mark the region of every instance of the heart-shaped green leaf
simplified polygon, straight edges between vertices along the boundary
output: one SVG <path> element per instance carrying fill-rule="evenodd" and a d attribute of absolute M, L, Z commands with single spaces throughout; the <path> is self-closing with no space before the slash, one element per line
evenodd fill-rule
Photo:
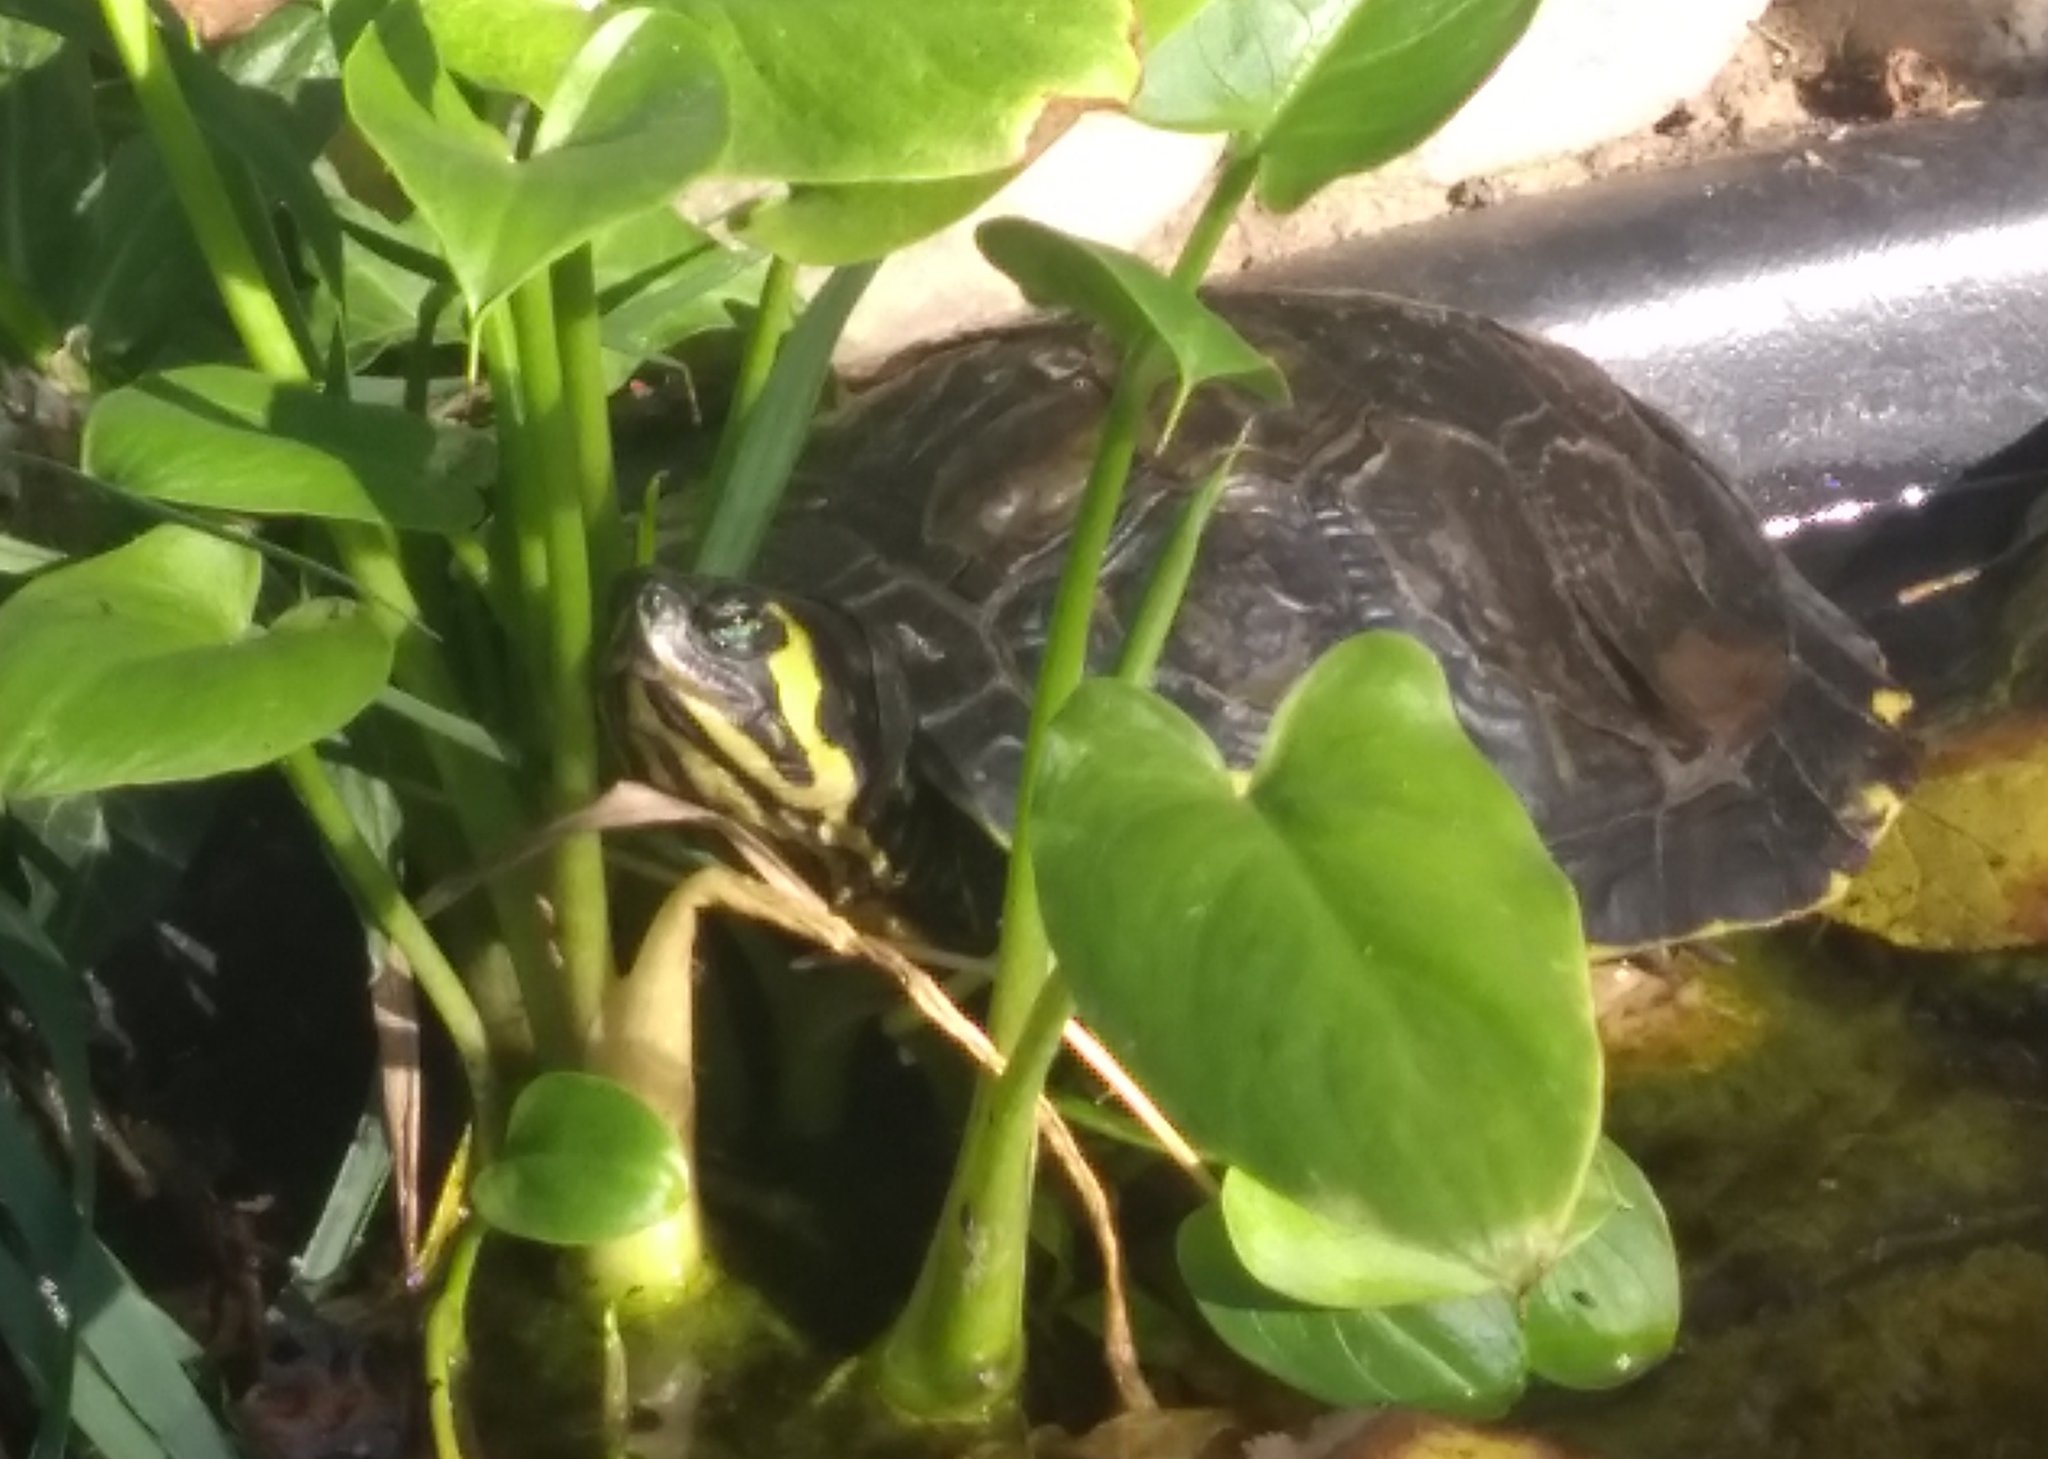
<path fill-rule="evenodd" d="M 266 764 L 341 728 L 367 705 L 388 679 L 393 645 L 373 621 L 351 604 L 327 599 L 302 604 L 263 632 L 250 628 L 260 565 L 254 552 L 181 527 L 156 529 L 120 548 L 52 571 L 25 585 L 0 610 L 0 798 L 36 798 L 212 777 Z"/>
<path fill-rule="evenodd" d="M 454 74 L 483 87 L 515 93 L 537 103 L 545 103 L 562 76 L 605 19 L 604 13 L 573 0 L 421 0 L 421 10 L 444 65 Z"/>
<path fill-rule="evenodd" d="M 1157 341 L 1171 363 L 1178 383 L 1167 429 L 1194 388 L 1209 380 L 1233 380 L 1267 399 L 1285 399 L 1288 387 L 1280 370 L 1189 290 L 1132 253 L 1076 237 L 1022 218 L 998 218 L 983 224 L 975 231 L 979 247 L 988 260 L 1015 281 L 1034 305 L 1072 309 L 1102 327 L 1128 352 Z"/>
<path fill-rule="evenodd" d="M 1499 1291 L 1432 1303 L 1363 1310 L 1330 1309 L 1301 1303 L 1264 1288 L 1237 1262 L 1219 1210 L 1212 1203 L 1184 1222 L 1177 1241 L 1179 1266 L 1202 1313 L 1223 1341 L 1242 1357 L 1320 1401 L 1343 1406 L 1410 1405 L 1469 1418 L 1486 1419 L 1505 1413 L 1522 1393 L 1527 1372 L 1522 1337 L 1513 1304 Z"/>
<path fill-rule="evenodd" d="M 675 1135 L 654 1110 L 618 1082 L 585 1072 L 554 1072 L 533 1080 L 514 1103 L 501 1152 L 478 1176 L 473 1191 L 477 1211 L 491 1226 L 526 1239 L 562 1246 L 586 1246 L 629 1236 L 681 1211 L 691 1188 L 687 1157 Z"/>
<path fill-rule="evenodd" d="M 607 389 L 616 388 L 644 361 L 706 332 L 735 330 L 745 308 L 758 301 L 766 258 L 752 251 L 727 247 L 665 208 L 634 217 L 600 236 L 592 245 L 600 305 Z"/>
<path fill-rule="evenodd" d="M 1666 1219 L 1653 1189 L 1638 1167 L 1611 1142 L 1602 1142 L 1598 1167 L 1620 1204 L 1535 1287 L 1526 1302 L 1524 1321 L 1532 1370 L 1550 1381 L 1571 1388 L 1602 1389 L 1626 1383 L 1666 1356 L 1675 1344 L 1681 1311 L 1681 1276 Z"/>
<path fill-rule="evenodd" d="M 689 25 L 676 16 L 649 10 L 619 11 L 596 30 L 564 72 L 548 102 L 529 157 L 514 161 L 501 134 L 477 118 L 440 60 L 415 0 L 393 0 L 357 41 L 343 68 L 350 114 L 434 229 L 471 310 L 477 313 L 562 255 L 637 213 L 666 204 L 717 157 L 727 138 L 724 85 Z"/>
<path fill-rule="evenodd" d="M 1208 0 L 1196 9 L 1186 2 L 1154 7 L 1173 28 L 1150 49 L 1133 113 L 1140 120 L 1170 130 L 1235 133 L 1239 145 L 1259 153 L 1258 195 L 1267 207 L 1290 211 L 1334 179 L 1388 162 L 1429 137 L 1477 90 L 1519 39 L 1536 9 L 1537 0 L 1313 0 L 1278 5 L 1267 0 Z"/>
<path fill-rule="evenodd" d="M 1005 168 L 1021 160 L 1049 102 L 1060 98 L 1122 102 L 1138 79 L 1127 0 L 731 0 L 663 0 L 665 8 L 685 18 L 716 58 L 731 90 L 732 139 L 717 171 L 729 176 L 803 183 L 846 183 L 954 178 Z"/>
<path fill-rule="evenodd" d="M 836 265 L 880 258 L 931 235 L 972 213 L 1017 175 L 1018 167 L 964 176 L 920 181 L 798 187 L 784 198 L 751 210 L 739 232 L 746 241 L 773 254 L 807 265 Z"/>
<path fill-rule="evenodd" d="M 1515 795 L 1465 735 L 1434 657 L 1412 637 L 1372 631 L 1331 648 L 1282 704 L 1248 786 L 1242 793 L 1199 727 L 1158 696 L 1107 680 L 1084 683 L 1051 726 L 1032 810 L 1034 868 L 1050 939 L 1084 1017 L 1197 1144 L 1339 1226 L 1375 1230 L 1388 1242 L 1512 1292 L 1546 1269 L 1561 1247 L 1597 1138 L 1602 1072 L 1576 901 Z"/>
<path fill-rule="evenodd" d="M 435 425 L 403 409 L 338 400 L 309 386 L 284 384 L 255 371 L 226 366 L 194 366 L 153 376 L 104 396 L 88 418 L 82 449 L 84 469 L 135 492 L 192 506 L 267 515 L 301 515 L 447 533 L 477 526 L 495 465 L 490 439 L 479 432 Z"/>
<path fill-rule="evenodd" d="M 1238 1260 L 1259 1283 L 1291 1299 L 1327 1308 L 1369 1309 L 1473 1295 L 1493 1289 L 1490 1281 L 1470 1266 L 1427 1249 L 1391 1240 L 1378 1227 L 1341 1225 L 1270 1190 L 1240 1168 L 1227 1172 L 1218 1205 Z"/>

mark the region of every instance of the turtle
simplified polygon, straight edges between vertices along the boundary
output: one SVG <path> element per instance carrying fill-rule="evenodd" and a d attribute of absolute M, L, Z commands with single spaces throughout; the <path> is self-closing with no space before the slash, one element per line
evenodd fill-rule
<path fill-rule="evenodd" d="M 1285 371 L 1290 398 L 1275 404 L 1234 386 L 1204 386 L 1167 433 L 1163 407 L 1146 432 L 1106 558 L 1088 646 L 1091 669 L 1107 670 L 1190 492 L 1222 465 L 1227 473 L 1153 685 L 1197 721 L 1236 768 L 1251 764 L 1281 698 L 1324 649 L 1357 632 L 1393 628 L 1418 638 L 1441 662 L 1462 726 L 1519 797 L 1578 895 L 1589 943 L 1616 956 L 1784 921 L 1831 901 L 1891 822 L 1911 775 L 1910 702 L 1872 641 L 1796 570 L 1725 472 L 1675 423 L 1573 349 L 1469 312 L 1363 290 L 1238 287 L 1207 292 L 1209 305 Z M 744 578 L 702 577 L 656 565 L 624 581 L 603 678 L 612 737 L 633 774 L 727 812 L 804 859 L 845 898 L 962 894 L 1000 865 L 1016 804 L 1031 691 L 1072 522 L 1119 364 L 1115 347 L 1085 320 L 1047 315 L 922 348 L 820 420 L 765 545 Z"/>

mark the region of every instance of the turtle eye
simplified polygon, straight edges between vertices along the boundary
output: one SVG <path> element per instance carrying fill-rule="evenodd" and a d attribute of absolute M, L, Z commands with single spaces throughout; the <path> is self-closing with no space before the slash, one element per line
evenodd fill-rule
<path fill-rule="evenodd" d="M 719 653 L 736 657 L 753 656 L 760 651 L 768 634 L 768 623 L 760 609 L 748 599 L 737 595 L 723 595 L 705 600 L 692 614 L 694 626 L 708 644 Z"/>

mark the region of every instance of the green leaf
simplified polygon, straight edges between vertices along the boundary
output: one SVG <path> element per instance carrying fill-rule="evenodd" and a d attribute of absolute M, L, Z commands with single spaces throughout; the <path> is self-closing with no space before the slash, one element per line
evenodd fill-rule
<path fill-rule="evenodd" d="M 739 236 L 763 250 L 802 264 L 827 266 L 881 258 L 937 232 L 972 213 L 1016 176 L 1022 168 L 1016 167 L 965 176 L 918 181 L 797 187 L 785 198 L 761 205 L 746 215 Z"/>
<path fill-rule="evenodd" d="M 188 1378 L 184 1365 L 198 1356 L 196 1347 L 167 1316 L 150 1302 L 89 1230 L 14 1105 L 0 1100 L 0 1201 L 21 1241 L 0 1246 L 0 1335 L 23 1366 L 31 1389 L 61 1398 L 66 1376 L 47 1364 L 77 1356 L 75 1383 L 66 1409 L 76 1427 L 106 1459 L 234 1459 L 234 1449 Z M 51 1336 L 52 1316 L 62 1312 L 68 1330 Z"/>
<path fill-rule="evenodd" d="M 57 314 L 75 292 L 74 272 L 89 241 L 88 221 L 80 215 L 78 204 L 102 169 L 102 159 L 92 108 L 92 72 L 85 46 L 59 43 L 50 33 L 11 21 L 0 21 L 0 137 L 6 145 L 6 165 L 0 168 L 0 266 L 48 310 Z"/>
<path fill-rule="evenodd" d="M 1296 208 L 1332 180 L 1381 165 L 1422 142 L 1452 116 L 1489 76 L 1522 35 L 1538 0 L 1316 0 L 1277 5 L 1268 0 L 1209 0 L 1191 15 L 1187 3 L 1170 4 L 1161 18 L 1176 24 L 1150 51 L 1132 113 L 1139 121 L 1170 130 L 1234 133 L 1239 147 L 1259 153 L 1258 197 L 1266 207 L 1284 211 Z"/>
<path fill-rule="evenodd" d="M 546 102 L 565 72 L 603 23 L 604 14 L 570 0 L 422 0 L 421 9 L 444 64 L 452 72 L 483 87 L 515 93 L 535 102 Z"/>
<path fill-rule="evenodd" d="M 31 27 L 103 48 L 108 44 L 103 20 L 97 8 L 79 6 L 71 0 L 0 0 L 0 17 L 25 23 Z"/>
<path fill-rule="evenodd" d="M 1534 1288 L 1526 1302 L 1524 1320 L 1532 1369 L 1549 1381 L 1574 1389 L 1605 1389 L 1628 1382 L 1669 1354 L 1676 1342 L 1681 1308 L 1680 1274 L 1667 1222 L 1650 1182 L 1617 1146 L 1603 1141 L 1598 1166 L 1621 1203 Z"/>
<path fill-rule="evenodd" d="M 104 396 L 87 419 L 82 446 L 83 469 L 139 494 L 192 506 L 268 515 L 301 515 L 443 533 L 466 531 L 479 524 L 495 467 L 489 437 L 477 431 L 438 426 L 403 409 L 338 400 L 310 386 L 282 383 L 255 371 L 228 366 L 195 366 L 158 374 Z"/>
<path fill-rule="evenodd" d="M 761 395 L 744 421 L 742 438 L 726 480 L 718 484 L 717 502 L 696 556 L 694 571 L 709 574 L 738 574 L 750 564 L 769 527 L 806 440 L 830 366 L 833 350 L 845 323 L 874 274 L 877 264 L 848 265 L 836 271 L 813 297 L 782 344 Z"/>
<path fill-rule="evenodd" d="M 1289 1298 L 1327 1308 L 1375 1308 L 1477 1294 L 1493 1289 L 1493 1282 L 1464 1262 L 1446 1259 L 1426 1248 L 1391 1240 L 1377 1226 L 1346 1226 L 1277 1194 L 1239 1168 L 1227 1172 L 1218 1206 L 1238 1260 L 1259 1283 Z"/>
<path fill-rule="evenodd" d="M 93 967 L 163 914 L 215 820 L 219 796 L 213 786 L 180 786 L 107 794 L 20 802 L 8 808 L 17 833 L 34 849 L 23 856 L 31 912 L 45 935 L 72 968 Z"/>
<path fill-rule="evenodd" d="M 263 86 L 238 83 L 207 58 L 173 51 L 178 77 L 196 116 L 215 145 L 246 163 L 249 179 L 266 199 L 290 213 L 295 232 L 327 287 L 340 287 L 343 271 L 340 227 L 333 204 L 320 186 L 313 165 L 338 129 L 339 118 L 330 116 L 304 123 L 283 96 Z"/>
<path fill-rule="evenodd" d="M 1557 1257 L 1597 1138 L 1602 1073 L 1576 901 L 1514 794 L 1465 735 L 1434 657 L 1406 635 L 1371 631 L 1331 648 L 1284 701 L 1244 792 L 1196 724 L 1156 695 L 1109 681 L 1086 682 L 1052 724 L 1032 809 L 1033 864 L 1051 942 L 1085 1019 L 1197 1144 L 1340 1227 L 1377 1230 L 1389 1245 L 1515 1291 Z"/>
<path fill-rule="evenodd" d="M 94 1204 L 94 1108 L 87 1061 L 88 1020 L 85 981 L 15 900 L 0 894 L 0 993 L 25 1016 L 48 1057 L 67 1145 L 68 1179 L 50 1181 L 53 1224 L 43 1215 L 13 1216 L 7 1224 L 22 1235 L 26 1255 L 58 1287 L 75 1268 L 79 1246 L 91 1236 L 84 1223 Z M 25 1349 L 20 1366 L 28 1370 L 39 1358 L 44 1366 L 44 1415 L 36 1442 L 36 1453 L 58 1453 L 66 1434 L 75 1352 L 73 1333 L 51 1320 L 46 1301 L 0 1300 L 0 1334 L 10 1349 Z M 0 1177 L 0 1209 L 16 1214 L 32 1197 L 10 1170 Z M 55 1205 L 55 1186 L 68 1185 L 69 1207 Z M 0 1118 L 15 1119 L 12 1109 Z"/>
<path fill-rule="evenodd" d="M 1237 1354 L 1321 1402 L 1345 1406 L 1411 1405 L 1468 1418 L 1494 1419 L 1512 1407 L 1524 1388 L 1526 1363 L 1514 1305 L 1499 1291 L 1432 1303 L 1365 1310 L 1330 1309 L 1301 1303 L 1264 1288 L 1237 1262 L 1220 1213 L 1212 1203 L 1184 1222 L 1177 1243 L 1179 1264 L 1196 1303 L 1218 1336 Z"/>
<path fill-rule="evenodd" d="M 561 256 L 636 213 L 668 204 L 686 182 L 715 160 L 726 139 L 726 110 L 721 80 L 688 26 L 671 15 L 644 10 L 618 12 L 599 27 L 565 72 L 548 102 L 529 157 L 515 162 L 498 132 L 477 118 L 439 58 L 414 0 L 395 0 L 362 35 L 344 62 L 344 83 L 352 117 L 437 233 L 472 312 L 476 314 Z"/>
<path fill-rule="evenodd" d="M 308 313 L 316 338 L 326 338 L 338 327 L 350 367 L 363 370 L 389 349 L 411 343 L 418 336 L 421 312 L 434 281 L 393 261 L 350 234 L 344 236 L 342 251 L 342 285 L 338 288 L 320 287 L 309 302 Z M 460 343 L 460 316 L 450 289 L 434 326 L 435 343 Z"/>
<path fill-rule="evenodd" d="M 0 798 L 37 798 L 209 777 L 262 765 L 340 728 L 372 700 L 389 675 L 392 645 L 371 618 L 350 604 L 321 599 L 296 607 L 265 632 L 249 627 L 260 567 L 256 554 L 186 528 L 158 528 L 119 549 L 44 574 L 0 605 L 0 700 L 10 711 L 0 723 Z"/>
<path fill-rule="evenodd" d="M 116 379 L 160 359 L 241 358 L 241 351 L 225 318 L 219 296 L 155 145 L 148 136 L 135 136 L 113 148 L 106 168 L 80 204 L 93 241 L 88 251 L 72 265 L 73 288 L 65 323 L 80 323 L 89 331 L 95 362 Z"/>
<path fill-rule="evenodd" d="M 654 1110 L 616 1081 L 585 1073 L 556 1072 L 539 1076 L 522 1091 L 509 1117 L 503 1149 L 475 1181 L 474 1194 L 477 1212 L 494 1227 L 522 1238 L 563 1246 L 586 1246 L 630 1235 L 681 1211 L 690 1191 L 689 1161 L 674 1133 Z"/>
<path fill-rule="evenodd" d="M 1208 0 L 1135 0 L 1134 7 L 1144 40 L 1143 50 L 1148 55 L 1168 37 L 1201 10 Z"/>
<path fill-rule="evenodd" d="M 757 301 L 766 260 L 751 250 L 726 247 L 673 212 L 665 209 L 637 215 L 605 233 L 594 244 L 594 268 L 598 284 L 608 388 L 617 388 L 640 364 L 699 334 L 733 329 L 737 313 Z"/>
<path fill-rule="evenodd" d="M 664 8 L 684 17 L 713 53 L 730 89 L 733 120 L 731 143 L 717 170 L 726 176 L 806 183 L 846 183 L 954 178 L 1006 168 L 1020 161 L 1049 101 L 1062 98 L 1122 102 L 1138 79 L 1128 0 L 797 0 L 663 0 Z"/>
<path fill-rule="evenodd" d="M 1071 236 L 1023 218 L 998 218 L 980 225 L 976 242 L 990 262 L 1014 280 L 1034 305 L 1074 309 L 1103 328 L 1129 353 L 1157 341 L 1170 358 L 1178 381 L 1167 432 L 1194 388 L 1209 380 L 1234 380 L 1267 399 L 1285 399 L 1288 387 L 1280 370 L 1184 286 L 1129 252 Z"/>
<path fill-rule="evenodd" d="M 0 576 L 21 576 L 28 575 L 63 561 L 65 556 L 62 552 L 4 533 L 0 533 Z"/>

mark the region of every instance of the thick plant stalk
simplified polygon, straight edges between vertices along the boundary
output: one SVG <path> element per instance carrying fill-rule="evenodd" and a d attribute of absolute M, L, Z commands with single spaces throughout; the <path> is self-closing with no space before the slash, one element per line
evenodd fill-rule
<path fill-rule="evenodd" d="M 564 392 L 576 442 L 577 476 L 588 557 L 591 601 L 601 610 L 610 602 L 611 584 L 627 560 L 627 534 L 619 503 L 603 369 L 601 325 L 591 250 L 582 246 L 554 264 L 550 276 Z"/>
<path fill-rule="evenodd" d="M 1012 1401 L 1023 1371 L 1022 1303 L 1038 1137 L 1036 1107 L 1072 1007 L 1062 988 L 1047 986 L 1041 1006 L 1027 1022 L 1000 1075 L 978 1081 L 954 1178 L 955 1188 L 972 1192 L 968 1200 L 949 1199 L 910 1298 L 875 1354 L 877 1379 L 884 1397 L 896 1408 L 930 1420 L 987 1422 Z"/>
<path fill-rule="evenodd" d="M 1047 728 L 1085 674 L 1087 638 L 1101 571 L 1142 427 L 1147 397 L 1141 384 L 1150 351 L 1140 349 L 1125 360 L 1110 401 L 1057 594 L 1034 698 L 1020 779 L 989 1028 L 996 1047 L 1012 1065 L 1003 1078 L 978 1084 L 945 1206 L 911 1300 L 873 1354 L 876 1385 L 891 1404 L 919 1417 L 981 1420 L 1010 1400 L 1024 1358 L 1023 1318 L 1035 1139 L 1013 1106 L 1040 1097 L 1071 1002 L 1052 982 L 1052 960 L 1031 871 L 1030 798 Z M 1244 151 L 1230 158 L 1184 243 L 1172 276 L 1191 287 L 1197 285 L 1257 174 L 1258 154 Z M 1054 1027 L 1048 1049 L 1044 1024 Z"/>
<path fill-rule="evenodd" d="M 592 678 L 595 629 L 583 497 L 578 488 L 576 423 L 565 392 L 548 281 L 543 276 L 514 290 L 509 303 L 512 356 L 494 355 L 490 363 L 499 387 L 517 395 L 520 445 L 526 449 L 512 484 L 521 499 L 515 513 L 521 563 L 545 555 L 544 639 L 525 643 L 545 695 L 549 764 L 548 800 L 551 813 L 565 815 L 592 801 L 599 788 L 599 748 Z M 600 837 L 596 831 L 579 831 L 558 841 L 550 853 L 550 880 L 571 1034 L 579 1044 L 594 1031 L 604 994 L 613 977 L 609 907 Z M 505 335 L 499 330 L 488 337 L 502 349 Z"/>

